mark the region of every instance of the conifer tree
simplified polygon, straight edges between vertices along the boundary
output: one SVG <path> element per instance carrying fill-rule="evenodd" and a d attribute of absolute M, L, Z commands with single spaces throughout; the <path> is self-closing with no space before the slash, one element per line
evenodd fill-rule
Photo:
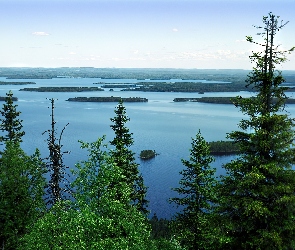
<path fill-rule="evenodd" d="M 5 144 L 5 149 L 2 153 L 0 163 L 0 249 L 15 249 L 19 244 L 20 237 L 25 234 L 38 218 L 45 209 L 45 204 L 43 200 L 45 181 L 43 174 L 45 173 L 45 167 L 40 158 L 38 149 L 33 156 L 28 156 L 20 147 L 18 142 L 7 141 Z"/>
<path fill-rule="evenodd" d="M 8 134 L 0 136 L 0 142 L 7 141 L 21 142 L 22 141 L 22 137 L 25 133 L 22 129 L 22 122 L 23 121 L 18 118 L 21 113 L 21 112 L 16 110 L 16 109 L 18 105 L 14 105 L 14 99 L 12 91 L 10 91 L 6 94 L 5 105 L 4 103 L 1 112 L 0 110 L 2 117 L 0 120 L 1 124 L 0 125 L 0 129 Z"/>
<path fill-rule="evenodd" d="M 41 158 L 38 149 L 33 156 L 29 156 L 21 149 L 20 144 L 22 141 L 22 136 L 26 133 L 22 130 L 22 121 L 17 117 L 22 113 L 16 110 L 17 105 L 12 104 L 15 98 L 10 90 L 1 111 L 1 130 L 8 133 L 0 137 L 0 141 L 5 142 L 5 150 L 1 152 L 0 167 L 0 247 L 3 249 L 14 249 L 18 246 L 20 237 L 27 231 L 29 226 L 31 226 L 40 214 L 44 207 L 43 197 L 45 184 L 43 175 L 45 170 L 43 162 L 39 159 Z"/>
<path fill-rule="evenodd" d="M 215 191 L 216 181 L 214 176 L 215 170 L 210 167 L 210 163 L 214 162 L 214 158 L 210 156 L 210 151 L 209 146 L 199 131 L 192 140 L 189 160 L 182 159 L 182 162 L 185 167 L 180 173 L 182 177 L 179 183 L 181 185 L 177 188 L 172 189 L 177 192 L 179 196 L 170 200 L 183 208 L 183 212 L 177 213 L 175 221 L 173 224 L 175 228 L 176 233 L 184 246 L 188 249 L 211 249 L 210 245 L 212 242 L 212 230 L 210 233 L 210 214 L 212 211 L 212 206 L 216 200 L 215 199 Z"/>
<path fill-rule="evenodd" d="M 131 200 L 138 210 L 147 213 L 146 187 L 145 187 L 143 182 L 143 178 L 138 169 L 138 165 L 135 161 L 134 153 L 128 148 L 133 145 L 132 133 L 130 133 L 128 128 L 124 125 L 130 120 L 126 114 L 126 110 L 123 104 L 122 99 L 118 104 L 115 110 L 116 117 L 110 119 L 114 124 L 110 126 L 115 133 L 115 138 L 109 143 L 115 147 L 111 154 L 114 160 L 118 167 L 120 167 L 125 178 L 126 183 L 132 187 L 133 191 L 131 194 Z"/>
<path fill-rule="evenodd" d="M 225 234 L 223 238 L 227 238 L 227 247 L 231 249 L 294 249 L 295 245 L 295 176 L 292 166 L 294 162 L 293 140 L 295 135 L 294 130 L 294 120 L 285 113 L 285 101 L 287 97 L 283 92 L 287 89 L 281 86 L 284 80 L 280 71 L 276 70 L 276 66 L 286 61 L 286 53 L 295 49 L 293 48 L 288 51 L 280 51 L 274 42 L 276 33 L 284 27 L 286 23 L 279 22 L 279 17 L 270 12 L 268 15 L 263 17 L 263 26 L 255 27 L 262 30 L 259 34 L 264 38 L 262 43 L 255 42 L 251 36 L 247 36 L 247 41 L 261 46 L 261 51 L 253 53 L 250 58 L 255 65 L 247 80 L 247 86 L 253 88 L 258 94 L 252 99 L 236 98 L 235 103 L 248 118 L 240 120 L 239 126 L 241 130 L 229 133 L 228 137 L 239 143 L 241 152 L 238 158 L 224 166 L 227 173 L 221 180 L 220 193 L 221 197 L 220 204 L 220 212 L 226 225 Z"/>
<path fill-rule="evenodd" d="M 48 136 L 47 143 L 49 151 L 49 163 L 47 164 L 48 168 L 48 172 L 50 173 L 50 178 L 49 183 L 47 187 L 47 195 L 48 193 L 47 202 L 48 204 L 52 205 L 66 198 L 66 194 L 64 193 L 69 193 L 68 181 L 66 179 L 66 168 L 63 162 L 63 157 L 62 146 L 61 141 L 63 133 L 65 129 L 68 124 L 64 127 L 60 134 L 59 138 L 55 135 L 57 134 L 55 125 L 56 123 L 54 116 L 54 98 L 50 99 L 51 105 L 51 129 L 47 130 L 43 134 L 47 132 Z"/>

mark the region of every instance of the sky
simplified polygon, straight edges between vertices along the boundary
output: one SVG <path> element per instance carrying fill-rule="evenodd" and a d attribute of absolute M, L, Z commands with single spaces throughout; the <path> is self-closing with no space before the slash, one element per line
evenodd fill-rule
<path fill-rule="evenodd" d="M 250 64 L 249 56 L 253 50 L 258 51 L 258 47 L 246 41 L 245 36 L 252 35 L 258 42 L 263 39 L 255 34 L 259 31 L 252 25 L 262 25 L 262 17 L 272 12 L 282 20 L 290 22 L 277 33 L 275 43 L 281 45 L 281 49 L 288 49 L 295 46 L 295 0 L 289 0 L 49 0 L 0 0 L 0 67 L 92 67 L 103 68 L 107 67 L 124 68 L 167 68 L 230 69 L 251 69 L 254 65 Z M 295 70 L 295 53 L 287 56 L 289 60 L 280 67 L 284 70 Z"/>

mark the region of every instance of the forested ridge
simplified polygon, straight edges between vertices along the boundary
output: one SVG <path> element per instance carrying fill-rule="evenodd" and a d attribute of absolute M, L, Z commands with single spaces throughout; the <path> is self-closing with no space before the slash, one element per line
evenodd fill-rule
<path fill-rule="evenodd" d="M 76 162 L 76 169 L 71 171 L 71 181 L 67 178 L 68 172 L 62 160 L 66 151 L 62 144 L 63 133 L 67 128 L 67 124 L 58 135 L 56 128 L 55 111 L 55 99 L 49 99 L 51 106 L 51 121 L 44 133 L 47 137 L 48 157 L 42 160 L 38 148 L 33 155 L 27 155 L 21 146 L 24 134 L 20 112 L 15 104 L 12 91 L 8 92 L 1 111 L 0 126 L 1 134 L 0 141 L 4 146 L 0 156 L 0 248 L 5 249 L 183 249 L 276 249 L 286 250 L 295 248 L 295 171 L 291 168 L 294 164 L 294 121 L 285 110 L 285 104 L 288 99 L 284 92 L 288 89 L 281 86 L 285 81 L 281 72 L 276 69 L 277 65 L 284 62 L 287 54 L 293 51 L 295 47 L 281 52 L 275 42 L 276 33 L 287 25 L 271 12 L 262 19 L 262 26 L 255 27 L 262 30 L 263 40 L 258 42 L 250 36 L 246 37 L 247 41 L 262 46 L 262 50 L 253 53 L 250 58 L 254 66 L 246 79 L 246 88 L 252 88 L 255 93 L 255 98 L 244 98 L 237 96 L 233 102 L 244 115 L 237 131 L 229 131 L 226 146 L 237 153 L 237 157 L 223 166 L 226 171 L 225 176 L 216 176 L 216 170 L 210 166 L 214 159 L 211 153 L 225 143 L 219 142 L 207 143 L 199 130 L 192 139 L 188 159 L 180 159 L 184 167 L 179 176 L 179 186 L 172 188 L 175 192 L 175 197 L 171 197 L 170 202 L 181 208 L 170 221 L 149 214 L 146 185 L 135 160 L 135 153 L 129 148 L 134 144 L 133 135 L 127 126 L 129 120 L 123 100 L 119 100 L 114 112 L 114 117 L 110 118 L 110 128 L 114 133 L 114 138 L 107 143 L 104 135 L 91 143 L 80 141 L 81 147 L 88 152 L 88 159 Z"/>

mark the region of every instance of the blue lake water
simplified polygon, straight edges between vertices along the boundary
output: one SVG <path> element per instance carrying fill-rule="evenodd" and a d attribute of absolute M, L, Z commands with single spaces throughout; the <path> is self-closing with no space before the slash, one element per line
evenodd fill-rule
<path fill-rule="evenodd" d="M 99 78 L 59 78 L 55 79 L 17 80 L 18 81 L 35 81 L 37 85 L 27 85 L 19 86 L 15 85 L 5 86 L 0 86 L 0 96 L 4 96 L 7 91 L 12 90 L 15 96 L 19 98 L 17 104 L 18 110 L 22 112 L 21 117 L 26 134 L 23 139 L 22 147 L 28 154 L 32 154 L 35 148 L 39 148 L 43 157 L 48 156 L 46 140 L 46 135 L 41 135 L 44 131 L 50 129 L 51 113 L 49 97 L 56 99 L 55 119 L 58 132 L 69 122 L 62 139 L 63 149 L 72 153 L 64 155 L 64 163 L 72 169 L 78 161 L 86 159 L 86 152 L 80 149 L 79 140 L 91 142 L 106 134 L 106 141 L 112 140 L 114 135 L 110 127 L 111 123 L 110 118 L 115 116 L 114 110 L 117 103 L 94 103 L 66 102 L 67 98 L 79 96 L 106 96 L 139 97 L 149 98 L 147 103 L 125 103 L 127 114 L 131 120 L 126 124 L 133 134 L 134 144 L 131 149 L 135 152 L 145 183 L 148 188 L 149 209 L 160 217 L 170 218 L 177 209 L 168 203 L 168 199 L 176 195 L 170 188 L 177 187 L 180 179 L 179 171 L 183 169 L 181 158 L 188 159 L 191 146 L 191 139 L 200 130 L 206 141 L 224 140 L 227 133 L 238 129 L 237 123 L 243 118 L 243 114 L 232 105 L 221 105 L 192 102 L 173 102 L 173 98 L 182 97 L 227 96 L 250 96 L 254 93 L 243 92 L 235 93 L 206 93 L 202 95 L 197 93 L 164 93 L 132 92 L 108 91 L 73 93 L 48 93 L 19 91 L 19 89 L 26 87 L 57 86 L 100 86 L 92 84 L 103 80 Z M 142 149 L 153 149 L 160 155 L 149 161 L 141 161 L 138 156 Z M 217 176 L 223 173 L 222 164 L 231 160 L 232 156 L 217 157 L 212 166 L 217 169 Z M 120 79 L 103 79 L 105 83 L 124 82 L 133 82 Z M 287 109 L 291 116 L 295 116 L 295 105 L 289 105 Z M 0 81 L 16 81 L 0 78 Z"/>

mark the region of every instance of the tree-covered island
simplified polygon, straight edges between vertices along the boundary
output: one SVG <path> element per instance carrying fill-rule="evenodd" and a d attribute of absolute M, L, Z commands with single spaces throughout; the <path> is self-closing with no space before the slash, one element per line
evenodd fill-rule
<path fill-rule="evenodd" d="M 157 155 L 158 155 L 155 150 L 142 150 L 140 153 L 140 158 L 144 160 L 152 159 L 153 158 Z"/>
<path fill-rule="evenodd" d="M 127 98 L 117 97 L 112 96 L 110 97 L 79 97 L 69 98 L 65 101 L 80 102 L 118 102 L 122 100 L 122 101 L 127 102 L 148 102 L 148 100 L 147 98 L 135 97 L 131 97 Z"/>
<path fill-rule="evenodd" d="M 33 84 L 37 84 L 34 82 L 12 82 L 0 81 L 0 85 L 24 85 Z"/>
<path fill-rule="evenodd" d="M 39 87 L 37 88 L 24 88 L 19 90 L 22 91 L 39 92 L 82 92 L 99 91 L 105 91 L 101 88 L 97 87 Z"/>
<path fill-rule="evenodd" d="M 200 98 L 174 98 L 173 102 L 199 102 L 206 103 L 223 104 L 235 104 L 235 98 L 231 97 L 202 97 Z M 284 102 L 287 104 L 295 104 L 295 99 L 289 98 Z M 274 98 L 272 102 L 276 102 L 278 100 Z M 254 97 L 250 98 L 243 98 L 246 99 L 250 99 L 254 100 Z"/>
<path fill-rule="evenodd" d="M 0 101 L 6 101 L 7 99 L 7 97 L 0 96 Z M 12 95 L 11 99 L 13 102 L 16 101 L 18 101 L 18 98 L 13 96 Z"/>
<path fill-rule="evenodd" d="M 235 141 L 213 141 L 208 143 L 210 151 L 210 154 L 215 155 L 233 155 L 239 153 L 239 144 L 234 142 Z"/>

